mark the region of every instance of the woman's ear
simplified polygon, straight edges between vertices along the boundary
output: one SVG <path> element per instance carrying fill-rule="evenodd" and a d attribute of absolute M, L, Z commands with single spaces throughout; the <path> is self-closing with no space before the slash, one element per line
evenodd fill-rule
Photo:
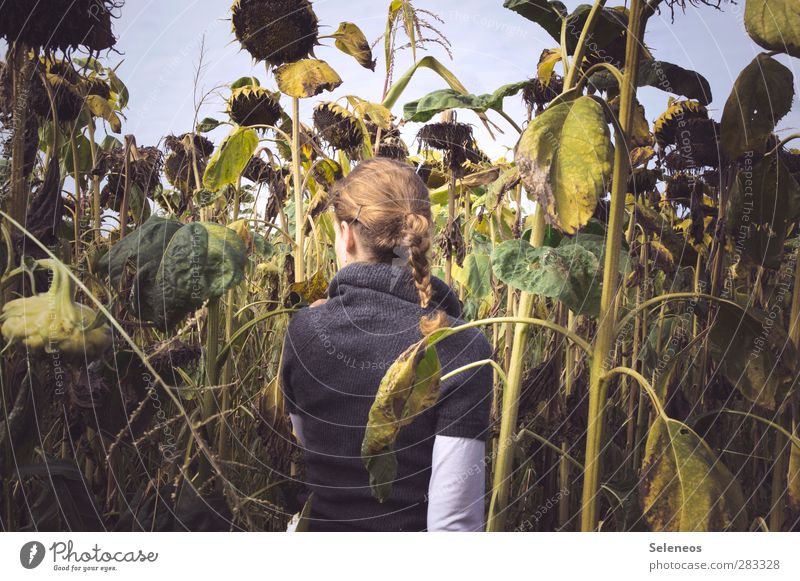
<path fill-rule="evenodd" d="M 342 238 L 344 242 L 344 247 L 347 253 L 354 255 L 356 254 L 356 242 L 354 229 L 351 224 L 343 220 L 340 224 Z"/>

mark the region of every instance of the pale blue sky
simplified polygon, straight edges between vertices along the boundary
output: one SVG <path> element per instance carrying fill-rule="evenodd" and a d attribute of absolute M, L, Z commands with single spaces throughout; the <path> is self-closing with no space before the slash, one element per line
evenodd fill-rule
<path fill-rule="evenodd" d="M 247 75 L 259 76 L 263 84 L 274 85 L 261 65 L 254 66 L 248 54 L 241 50 L 230 29 L 229 0 L 129 0 L 116 24 L 119 55 L 111 53 L 109 59 L 113 65 L 124 59 L 118 73 L 132 91 L 124 132 L 136 134 L 139 145 L 151 145 L 168 133 L 191 131 L 193 116 L 193 82 L 201 38 L 205 33 L 206 63 L 200 86 L 209 89 Z M 453 61 L 435 44 L 430 52 L 447 65 L 472 93 L 489 93 L 501 85 L 533 76 L 540 51 L 556 44 L 543 29 L 503 7 L 501 0 L 417 0 L 414 5 L 432 10 L 445 20 L 439 29 L 452 41 Z M 709 7 L 687 8 L 686 14 L 677 13 L 673 24 L 668 9 L 651 19 L 646 39 L 657 58 L 700 71 L 710 82 L 714 98 L 710 108 L 718 119 L 736 75 L 760 50 L 747 36 L 742 23 L 743 2 L 738 6 L 727 4 L 722 12 Z M 338 90 L 302 103 L 303 115 L 308 115 L 315 102 L 353 93 L 375 102 L 381 98 L 384 65 L 380 48 L 375 51 L 379 62 L 374 73 L 357 65 L 353 59 L 334 48 L 331 40 L 322 41 L 328 46 L 317 47 L 316 56 L 329 62 L 345 80 Z M 388 0 L 317 0 L 312 3 L 320 21 L 322 34 L 333 32 L 340 21 L 347 20 L 358 24 L 371 42 L 384 30 Z M 474 124 L 480 143 L 489 154 L 498 155 L 517 141 L 515 131 L 496 115 L 489 114 L 506 132 L 492 144 L 473 112 L 461 111 L 458 119 Z M 433 72 L 421 69 L 393 111 L 400 117 L 404 103 L 446 85 Z M 666 107 L 667 94 L 646 87 L 639 92 L 650 122 Z M 201 116 L 223 117 L 225 90 L 201 111 Z M 504 109 L 520 123 L 525 117 L 520 97 L 509 97 Z M 796 96 L 794 110 L 779 126 L 788 130 L 800 126 L 800 108 Z M 405 51 L 396 72 L 400 75 L 410 64 L 410 52 Z M 797 76 L 800 69 L 797 59 L 780 58 Z M 416 124 L 404 131 L 409 136 L 416 134 Z M 574 0 L 565 1 L 570 9 L 582 2 Z"/>
<path fill-rule="evenodd" d="M 200 84 L 207 89 L 252 74 L 267 82 L 263 65 L 254 66 L 248 54 L 241 51 L 230 30 L 229 2 L 216 0 L 144 1 L 128 2 L 116 27 L 125 61 L 118 72 L 132 90 L 126 131 L 135 134 L 139 143 L 148 146 L 170 131 L 176 133 L 191 130 L 193 115 L 193 82 L 201 38 L 205 32 L 206 64 Z M 443 61 L 472 93 L 489 93 L 501 85 L 532 77 L 541 50 L 555 45 L 542 28 L 502 7 L 502 0 L 418 0 L 417 7 L 432 9 L 445 20 L 440 29 L 451 41 L 455 60 L 449 61 L 445 52 L 434 45 L 431 53 Z M 697 70 L 709 80 L 713 91 L 712 114 L 718 118 L 737 73 L 760 51 L 744 32 L 741 13 L 743 6 L 727 5 L 722 13 L 710 7 L 688 8 L 686 14 L 677 13 L 673 25 L 668 9 L 650 20 L 647 41 L 657 58 Z M 381 49 L 377 49 L 378 65 L 374 73 L 357 65 L 354 60 L 336 50 L 328 39 L 315 55 L 329 62 L 345 80 L 337 91 L 303 103 L 303 114 L 307 114 L 318 99 L 353 94 L 372 100 L 380 100 L 383 82 Z M 312 3 L 325 32 L 331 33 L 343 19 L 357 23 L 371 42 L 384 30 L 388 0 L 318 0 Z M 476 125 L 476 134 L 485 150 L 495 156 L 516 143 L 515 131 L 496 115 L 492 117 L 505 131 L 493 144 L 472 112 L 460 111 L 459 119 Z M 421 70 L 393 111 L 399 116 L 404 103 L 445 85 L 433 72 Z M 639 93 L 651 122 L 666 106 L 667 95 L 655 89 L 645 88 Z M 507 98 L 505 108 L 517 121 L 525 119 L 520 97 Z M 201 111 L 201 116 L 222 117 L 224 106 L 221 95 Z M 800 127 L 800 109 L 796 97 L 794 111 L 780 125 L 788 129 Z M 410 66 L 410 52 L 401 56 L 398 74 Z M 782 58 L 797 76 L 798 60 Z M 417 126 L 409 126 L 404 134 L 414 136 Z M 565 3 L 572 9 L 581 2 L 569 0 Z M 112 55 L 112 61 L 122 57 Z"/>

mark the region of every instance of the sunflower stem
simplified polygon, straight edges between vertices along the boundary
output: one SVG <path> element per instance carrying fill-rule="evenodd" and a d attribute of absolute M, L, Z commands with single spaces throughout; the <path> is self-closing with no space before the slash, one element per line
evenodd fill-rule
<path fill-rule="evenodd" d="M 295 213 L 295 239 L 294 260 L 295 282 L 305 281 L 305 266 L 303 253 L 304 249 L 303 206 L 303 198 L 301 184 L 300 137 L 300 127 L 299 98 L 294 97 L 292 101 L 292 166 Z"/>

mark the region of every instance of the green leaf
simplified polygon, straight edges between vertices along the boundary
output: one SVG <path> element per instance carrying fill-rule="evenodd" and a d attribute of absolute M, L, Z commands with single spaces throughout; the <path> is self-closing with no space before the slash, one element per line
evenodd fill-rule
<path fill-rule="evenodd" d="M 764 152 L 768 138 L 775 128 L 777 122 L 791 110 L 794 93 L 792 73 L 789 69 L 765 53 L 761 53 L 741 71 L 737 79 L 725 105 L 721 122 L 721 147 L 729 160 L 735 160 L 749 152 L 760 153 Z"/>
<path fill-rule="evenodd" d="M 680 531 L 684 532 L 709 531 L 745 530 L 747 525 L 744 498 L 738 483 L 704 440 L 682 422 L 660 416 L 650 428 L 646 444 L 640 483 L 640 499 L 645 520 L 653 531 Z"/>
<path fill-rule="evenodd" d="M 361 448 L 362 461 L 370 474 L 370 484 L 373 496 L 381 503 L 388 498 L 397 470 L 397 463 L 393 449 L 400 429 L 409 424 L 421 413 L 435 404 L 439 395 L 441 367 L 435 347 L 429 344 L 427 338 L 412 345 L 401 354 L 384 375 L 369 413 L 368 420 Z"/>
<path fill-rule="evenodd" d="M 203 185 L 207 189 L 215 192 L 226 186 L 235 184 L 246 167 L 258 145 L 259 139 L 255 131 L 247 128 L 237 127 L 225 138 L 220 146 L 214 153 L 209 161 L 203 177 Z"/>
<path fill-rule="evenodd" d="M 372 52 L 369 43 L 364 34 L 358 26 L 350 22 L 341 22 L 336 32 L 331 35 L 335 38 L 335 46 L 341 51 L 355 58 L 360 65 L 370 70 L 374 71 L 377 62 L 372 57 Z"/>
<path fill-rule="evenodd" d="M 517 13 L 527 19 L 539 25 L 543 28 L 556 40 L 560 40 L 561 25 L 562 21 L 568 14 L 566 6 L 561 1 L 535 0 L 506 0 L 502 6 Z"/>
<path fill-rule="evenodd" d="M 150 296 L 151 301 L 148 305 L 153 321 L 160 326 L 171 328 L 197 309 L 207 300 L 221 297 L 228 289 L 238 284 L 243 279 L 246 254 L 244 244 L 236 232 L 222 225 L 206 222 L 194 222 L 185 225 L 172 237 L 159 267 Z"/>
<path fill-rule="evenodd" d="M 196 131 L 199 133 L 207 133 L 214 130 L 223 123 L 213 118 L 206 117 L 197 124 Z"/>
<path fill-rule="evenodd" d="M 112 69 L 107 69 L 107 73 L 110 85 L 112 89 L 117 95 L 117 109 L 120 110 L 126 108 L 129 101 L 129 92 L 125 84 L 123 83 Z"/>
<path fill-rule="evenodd" d="M 492 270 L 490 257 L 488 254 L 476 253 L 470 253 L 465 258 L 463 268 L 465 272 L 467 285 L 470 295 L 476 298 L 482 298 L 487 296 L 492 292 L 491 275 Z"/>
<path fill-rule="evenodd" d="M 515 83 L 504 85 L 491 94 L 476 95 L 468 94 L 463 94 L 453 89 L 443 89 L 431 92 L 418 100 L 407 103 L 404 107 L 404 121 L 427 122 L 437 114 L 448 109 L 468 109 L 480 112 L 484 112 L 489 109 L 501 111 L 504 98 L 515 94 L 531 83 L 529 80 Z"/>
<path fill-rule="evenodd" d="M 526 292 L 559 300 L 575 312 L 592 316 L 599 315 L 601 290 L 600 263 L 594 254 L 580 245 L 572 243 L 555 248 L 544 246 L 537 248 L 522 240 L 509 240 L 497 246 L 492 255 L 492 265 L 496 277 L 510 286 Z"/>
<path fill-rule="evenodd" d="M 797 361 L 797 353 L 781 324 L 765 312 L 752 308 L 744 308 L 722 302 L 716 312 L 709 333 L 710 353 L 722 374 L 749 400 L 769 410 L 775 410 L 785 399 L 794 381 Z M 698 309 L 705 313 L 706 307 L 700 302 Z"/>
<path fill-rule="evenodd" d="M 85 174 L 93 169 L 93 164 L 91 152 L 91 144 L 88 138 L 81 133 L 75 137 L 77 153 L 78 168 L 81 173 Z M 61 148 L 63 161 L 66 172 L 72 175 L 74 171 L 73 152 L 71 144 L 68 140 L 62 144 Z"/>
<path fill-rule="evenodd" d="M 784 243 L 791 226 L 800 215 L 800 186 L 783 162 L 773 154 L 763 158 L 753 166 L 744 168 L 739 172 L 731 190 L 728 202 L 728 218 L 727 223 L 730 234 L 737 244 L 743 247 L 742 255 L 753 264 L 775 269 L 780 269 Z"/>
<path fill-rule="evenodd" d="M 260 82 L 258 78 L 250 76 L 246 76 L 238 79 L 230 85 L 231 90 L 234 90 L 238 88 L 249 86 L 260 87 Z"/>
<path fill-rule="evenodd" d="M 744 20 L 746 30 L 750 36 L 757 44 L 766 49 L 784 53 L 800 58 L 800 4 L 795 0 L 746 0 Z"/>
<path fill-rule="evenodd" d="M 643 61 L 640 65 L 637 80 L 637 87 L 650 86 L 666 92 L 686 97 L 707 105 L 712 101 L 712 94 L 709 82 L 701 75 L 694 71 L 686 69 L 672 63 L 650 59 Z M 618 85 L 614 76 L 606 70 L 600 70 L 591 75 L 588 82 L 596 89 L 602 91 L 618 92 Z"/>
<path fill-rule="evenodd" d="M 171 329 L 210 298 L 219 298 L 226 290 L 242 281 L 246 254 L 244 244 L 236 232 L 219 224 L 198 222 L 183 225 L 179 222 L 154 216 L 112 247 L 108 254 L 99 261 L 108 273 L 112 284 L 118 290 L 128 279 L 127 270 L 132 269 L 133 281 L 128 308 L 141 320 L 151 321 L 163 330 Z"/>
<path fill-rule="evenodd" d="M 119 291 L 127 265 L 131 266 L 137 273 L 137 277 L 143 279 L 154 279 L 156 271 L 168 244 L 174 234 L 183 226 L 180 222 L 158 216 L 152 216 L 138 228 L 134 230 L 113 246 L 99 261 L 100 266 L 109 276 L 113 287 Z"/>
<path fill-rule="evenodd" d="M 588 231 L 599 226 L 591 222 L 583 230 L 572 237 L 563 237 L 557 246 L 562 248 L 572 245 L 579 245 L 583 248 L 594 254 L 601 266 L 604 265 L 606 244 L 606 238 L 605 233 L 601 234 L 592 233 Z M 627 244 L 623 239 L 621 248 L 619 252 L 618 263 L 619 273 L 623 274 L 631 268 L 631 263 Z"/>
<path fill-rule="evenodd" d="M 525 188 L 543 207 L 547 221 L 566 234 L 573 234 L 586 224 L 593 214 L 600 197 L 608 191 L 611 176 L 614 151 L 604 111 L 601 105 L 591 97 L 583 96 L 571 101 L 561 102 L 551 106 L 529 123 L 516 146 L 515 159 Z"/>

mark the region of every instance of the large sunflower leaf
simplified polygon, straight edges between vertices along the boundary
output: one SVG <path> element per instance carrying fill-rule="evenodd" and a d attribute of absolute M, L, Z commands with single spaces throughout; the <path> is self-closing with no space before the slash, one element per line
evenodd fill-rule
<path fill-rule="evenodd" d="M 568 12 L 566 7 L 561 1 L 535 0 L 505 0 L 503 6 L 515 12 L 525 18 L 539 25 L 547 31 L 554 39 L 559 40 L 562 22 L 567 16 Z"/>
<path fill-rule="evenodd" d="M 379 502 L 383 502 L 389 497 L 397 471 L 397 462 L 393 448 L 401 428 L 410 423 L 421 413 L 435 404 L 439 395 L 441 366 L 435 347 L 422 340 L 405 350 L 386 372 L 377 391 L 376 398 L 370 410 L 361 449 L 362 460 L 370 475 L 370 485 L 373 495 Z"/>
<path fill-rule="evenodd" d="M 258 136 L 254 130 L 241 127 L 237 127 L 226 137 L 210 159 L 203 177 L 203 184 L 206 189 L 216 192 L 229 185 L 235 184 L 250 161 L 258 145 Z"/>
<path fill-rule="evenodd" d="M 743 248 L 743 256 L 754 264 L 776 269 L 780 268 L 784 247 L 784 242 L 792 224 L 800 215 L 800 186 L 783 162 L 773 154 L 763 158 L 753 166 L 740 171 L 732 188 L 728 203 L 728 225 L 730 233 Z"/>
<path fill-rule="evenodd" d="M 226 290 L 242 281 L 247 250 L 237 232 L 219 224 L 199 222 L 184 225 L 176 221 L 154 216 L 113 246 L 100 261 L 100 265 L 109 275 L 112 285 L 119 290 L 130 283 L 131 291 L 127 298 L 130 311 L 141 320 L 152 321 L 162 329 L 170 329 L 210 298 L 219 298 Z M 132 283 L 127 282 L 130 276 Z"/>
<path fill-rule="evenodd" d="M 543 207 L 547 221 L 564 233 L 573 234 L 585 225 L 593 215 L 600 197 L 608 191 L 612 168 L 614 151 L 604 111 L 601 105 L 592 97 L 585 96 L 569 101 L 563 101 L 549 107 L 528 125 L 516 146 L 515 159 L 523 182 L 529 195 L 533 196 Z"/>
<path fill-rule="evenodd" d="M 746 30 L 752 39 L 763 48 L 784 53 L 800 58 L 800 4 L 795 0 L 746 0 L 744 20 Z"/>
<path fill-rule="evenodd" d="M 504 98 L 516 94 L 531 82 L 526 80 L 520 82 L 504 85 L 491 94 L 474 95 L 470 94 L 463 94 L 453 89 L 443 89 L 431 92 L 418 100 L 404 104 L 404 121 L 426 122 L 439 113 L 448 109 L 467 109 L 482 113 L 490 109 L 501 111 Z"/>
<path fill-rule="evenodd" d="M 725 105 L 721 121 L 721 145 L 724 152 L 730 160 L 736 160 L 748 152 L 763 153 L 768 138 L 775 128 L 777 122 L 790 111 L 794 95 L 793 84 L 793 75 L 789 69 L 765 53 L 761 53 L 742 70 L 736 81 Z"/>
<path fill-rule="evenodd" d="M 185 225 L 172 237 L 161 262 L 152 287 L 142 294 L 144 298 L 143 313 L 161 327 L 171 328 L 209 299 L 219 298 L 230 288 L 239 283 L 243 279 L 246 249 L 242 240 L 236 232 L 222 225 L 208 222 L 194 222 Z"/>
<path fill-rule="evenodd" d="M 595 316 L 599 313 L 601 290 L 599 273 L 601 265 L 596 255 L 579 244 L 571 243 L 554 248 L 546 246 L 534 247 L 524 240 L 509 240 L 498 245 L 492 253 L 492 266 L 496 277 L 510 286 L 532 294 L 541 295 L 561 301 L 572 310 L 577 313 Z"/>
<path fill-rule="evenodd" d="M 139 227 L 130 233 L 117 243 L 99 260 L 100 268 L 109 275 L 112 286 L 116 289 L 120 289 L 127 266 L 133 268 L 137 274 L 138 284 L 145 284 L 154 280 L 156 272 L 166 249 L 170 241 L 175 234 L 184 225 L 178 221 L 156 216 L 152 216 Z"/>
<path fill-rule="evenodd" d="M 769 410 L 775 410 L 785 399 L 796 377 L 797 353 L 783 328 L 767 313 L 751 308 L 747 309 L 722 302 L 716 312 L 709 334 L 710 353 L 722 374 L 749 400 Z M 701 303 L 696 307 L 702 312 L 707 308 Z"/>
<path fill-rule="evenodd" d="M 650 428 L 645 449 L 640 484 L 640 497 L 644 519 L 653 531 L 711 531 L 744 530 L 747 524 L 741 488 L 730 472 L 721 462 L 708 444 L 686 425 L 676 420 L 659 417 Z"/>
<path fill-rule="evenodd" d="M 640 65 L 637 80 L 637 86 L 651 86 L 666 92 L 686 97 L 707 105 L 712 101 L 712 94 L 709 82 L 701 74 L 672 63 L 651 59 L 644 59 Z M 601 70 L 591 74 L 589 82 L 596 90 L 618 92 L 618 84 L 614 76 L 606 70 Z"/>

